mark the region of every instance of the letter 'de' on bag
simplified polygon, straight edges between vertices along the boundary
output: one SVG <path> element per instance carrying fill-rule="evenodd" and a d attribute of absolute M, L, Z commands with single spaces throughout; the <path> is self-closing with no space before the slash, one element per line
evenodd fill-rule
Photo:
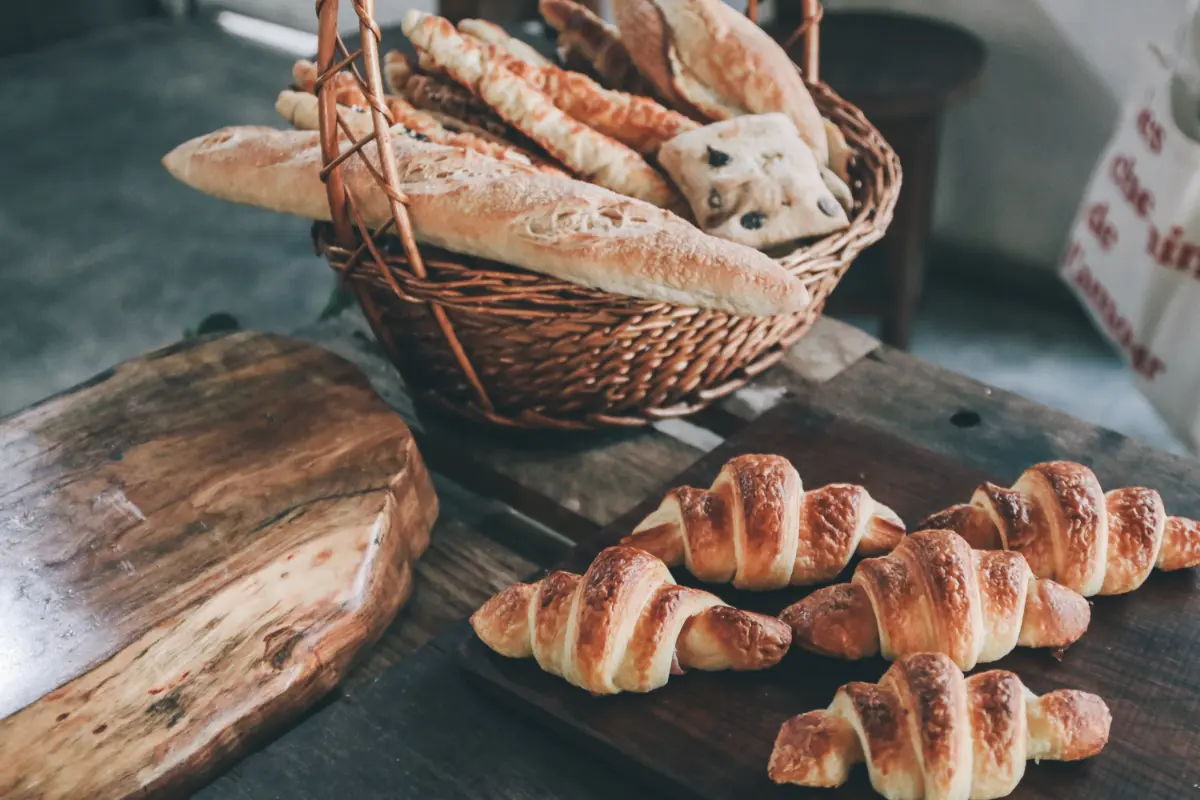
<path fill-rule="evenodd" d="M 1192 62 L 1190 47 L 1182 47 L 1180 58 L 1172 59 L 1148 46 L 1138 80 L 1124 104 L 1118 125 L 1092 176 L 1066 246 L 1059 272 L 1086 308 L 1099 328 L 1122 351 L 1142 390 L 1172 428 L 1194 450 L 1200 449 L 1200 65 Z"/>

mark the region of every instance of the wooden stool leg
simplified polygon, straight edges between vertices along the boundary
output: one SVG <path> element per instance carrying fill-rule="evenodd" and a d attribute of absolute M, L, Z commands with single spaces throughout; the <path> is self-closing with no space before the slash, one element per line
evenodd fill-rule
<path fill-rule="evenodd" d="M 880 245 L 890 285 L 889 306 L 883 315 L 881 337 L 886 344 L 903 349 L 909 346 L 914 315 L 923 289 L 926 247 L 932 220 L 934 187 L 936 182 L 941 126 L 941 115 L 931 115 L 910 120 L 886 122 L 880 125 L 881 132 L 899 155 L 903 171 L 903 183 L 892 224 Z"/>

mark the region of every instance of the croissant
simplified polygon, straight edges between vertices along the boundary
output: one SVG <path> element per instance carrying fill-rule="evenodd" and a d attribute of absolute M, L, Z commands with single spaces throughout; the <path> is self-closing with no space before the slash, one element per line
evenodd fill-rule
<path fill-rule="evenodd" d="M 597 695 L 625 692 L 647 692 L 663 686 L 671 675 L 687 669 L 716 670 L 754 670 L 775 666 L 787 651 L 792 636 L 786 625 L 772 617 L 732 608 L 711 593 L 675 584 L 665 564 L 642 550 L 617 546 L 602 550 L 583 576 L 559 570 L 532 584 L 515 584 L 489 600 L 471 618 L 471 625 L 486 645 L 503 656 L 519 658 L 534 657 L 541 668 Z"/>
<path fill-rule="evenodd" d="M 862 560 L 851 582 L 825 587 L 784 610 L 780 617 L 792 627 L 794 640 L 806 650 L 840 658 L 857 659 L 880 653 L 889 660 L 924 651 L 945 653 L 962 670 L 1003 657 L 1016 646 L 1064 648 L 1082 636 L 1091 620 L 1088 601 L 1064 586 L 1035 577 L 1023 559 L 1013 552 L 973 550 L 963 538 L 949 531 L 922 531 L 910 535 L 887 557 Z"/>
<path fill-rule="evenodd" d="M 1193 520 L 1167 516 L 1159 493 L 1139 486 L 1103 492 L 1093 472 L 1085 465 L 1066 461 L 1039 463 L 1026 470 L 1010 490 L 987 482 L 975 490 L 970 504 L 956 505 L 930 517 L 921 526 L 956 530 L 978 549 L 1011 549 L 1022 553 L 1037 576 L 1056 580 L 1085 596 L 1120 594 L 1138 589 L 1155 567 L 1167 571 L 1200 565 L 1200 524 Z"/>
<path fill-rule="evenodd" d="M 642 521 L 622 543 L 642 548 L 663 559 L 670 567 L 682 564 L 701 581 L 732 584 L 739 588 L 755 590 L 777 589 L 790 585 L 807 585 L 830 580 L 843 570 L 853 554 L 880 555 L 893 549 L 904 537 L 904 524 L 892 510 L 874 500 L 862 486 L 836 483 L 805 493 L 798 473 L 787 459 L 773 455 L 742 455 L 727 461 L 709 490 L 681 486 L 668 493 L 659 508 Z"/>
<path fill-rule="evenodd" d="M 997 669 L 966 678 L 945 655 L 924 653 L 910 656 L 894 664 L 877 684 L 855 682 L 841 686 L 829 708 L 801 714 L 783 723 L 770 757 L 768 773 L 772 781 L 814 787 L 836 787 L 844 783 L 853 764 L 866 761 L 873 788 L 889 800 L 943 799 L 947 800 L 982 800 L 1007 796 L 1023 778 L 1027 759 L 1075 761 L 1097 754 L 1107 743 L 1112 716 L 1100 696 L 1076 690 L 1058 690 L 1038 697 L 1014 673 Z"/>

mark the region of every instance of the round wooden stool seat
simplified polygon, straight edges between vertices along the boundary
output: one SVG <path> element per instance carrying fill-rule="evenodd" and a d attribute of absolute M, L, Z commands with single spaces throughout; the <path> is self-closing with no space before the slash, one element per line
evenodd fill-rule
<path fill-rule="evenodd" d="M 894 346 L 907 347 L 924 277 L 925 248 L 930 229 L 943 111 L 975 89 L 982 75 L 987 53 L 980 38 L 956 26 L 925 17 L 881 11 L 827 12 L 821 24 L 820 75 L 831 87 L 866 114 L 897 152 L 905 175 L 892 226 L 883 240 L 865 255 L 883 257 L 888 291 L 876 294 L 871 310 L 882 315 L 881 339 Z M 785 38 L 799 23 L 785 15 L 771 27 L 776 38 Z M 801 56 L 798 44 L 788 52 L 795 60 Z M 831 305 L 836 309 L 844 298 L 835 295 Z"/>

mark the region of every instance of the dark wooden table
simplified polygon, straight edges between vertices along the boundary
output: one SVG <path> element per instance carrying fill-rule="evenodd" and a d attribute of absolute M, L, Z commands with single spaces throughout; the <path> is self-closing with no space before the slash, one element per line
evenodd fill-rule
<path fill-rule="evenodd" d="M 1048 458 L 1071 458 L 1091 464 L 1098 473 L 1136 474 L 1149 485 L 1162 484 L 1189 463 L 1007 393 L 945 371 L 889 347 L 845 324 L 824 318 L 782 363 L 750 386 L 688 421 L 666 422 L 640 431 L 573 436 L 506 435 L 416 410 L 355 313 L 300 331 L 301 336 L 331 349 L 358 364 L 384 398 L 412 426 L 440 493 L 441 511 L 430 550 L 418 563 L 414 598 L 344 684 L 314 712 L 211 783 L 198 796 L 214 798 L 569 797 L 589 798 L 642 796 L 647 787 L 597 762 L 582 750 L 500 706 L 466 682 L 457 663 L 457 647 L 470 632 L 463 619 L 494 591 L 562 558 L 574 545 L 666 487 L 672 478 L 770 408 L 787 399 L 874 428 L 994 474 L 1014 476 L 1028 464 Z"/>

